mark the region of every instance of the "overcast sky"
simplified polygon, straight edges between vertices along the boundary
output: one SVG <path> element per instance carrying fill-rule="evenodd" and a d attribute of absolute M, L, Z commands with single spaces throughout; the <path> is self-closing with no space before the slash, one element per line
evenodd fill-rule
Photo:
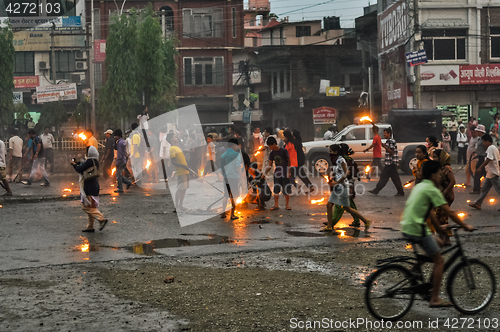
<path fill-rule="evenodd" d="M 354 27 L 354 20 L 355 18 L 363 15 L 363 7 L 368 6 L 368 3 L 375 4 L 376 0 L 369 1 L 367 0 L 310 0 L 306 1 L 302 0 L 270 0 L 271 6 L 271 12 L 279 15 L 280 18 L 288 16 L 290 21 L 297 21 L 321 19 L 326 16 L 341 16 L 341 28 L 350 28 Z M 321 3 L 326 3 L 318 6 Z"/>

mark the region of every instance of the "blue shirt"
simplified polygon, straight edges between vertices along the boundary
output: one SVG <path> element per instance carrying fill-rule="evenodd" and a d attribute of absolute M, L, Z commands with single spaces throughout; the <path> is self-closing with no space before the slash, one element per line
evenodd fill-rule
<path fill-rule="evenodd" d="M 241 153 L 237 152 L 231 148 L 228 148 L 226 152 L 222 154 L 221 159 L 221 167 L 222 173 L 225 178 L 238 179 L 240 178 L 240 172 L 242 165 Z"/>
<path fill-rule="evenodd" d="M 121 138 L 117 141 L 116 147 L 117 153 L 117 157 L 116 161 L 117 165 L 125 165 L 127 162 L 127 156 L 126 145 L 127 145 L 126 141 Z"/>

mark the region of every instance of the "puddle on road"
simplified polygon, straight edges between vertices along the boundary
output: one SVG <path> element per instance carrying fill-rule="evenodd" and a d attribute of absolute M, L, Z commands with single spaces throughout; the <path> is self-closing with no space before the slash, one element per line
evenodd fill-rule
<path fill-rule="evenodd" d="M 156 255 L 155 249 L 170 248 L 182 247 L 187 246 L 194 246 L 211 245 L 231 243 L 235 243 L 235 241 L 226 236 L 213 235 L 209 235 L 209 238 L 205 239 L 197 240 L 190 240 L 174 238 L 161 239 L 157 240 L 153 240 L 146 243 L 137 243 L 131 246 L 124 247 L 128 250 L 133 252 L 137 254 L 152 255 Z"/>
<path fill-rule="evenodd" d="M 284 223 L 279 221 L 265 220 L 256 220 L 249 223 L 250 224 L 269 224 L 273 223 L 277 225 L 284 225 Z"/>
<path fill-rule="evenodd" d="M 292 236 L 299 237 L 324 237 L 325 235 L 326 234 L 318 233 L 307 232 L 295 231 L 286 231 L 286 233 Z"/>
<path fill-rule="evenodd" d="M 286 233 L 292 236 L 299 237 L 317 237 L 332 236 L 336 236 L 340 238 L 345 238 L 349 237 L 356 238 L 360 237 L 361 232 L 359 228 L 344 228 L 340 229 L 335 229 L 335 231 L 331 233 L 327 232 L 325 233 L 321 233 L 294 231 L 286 231 Z M 367 237 L 367 235 L 365 232 L 365 237 Z"/>

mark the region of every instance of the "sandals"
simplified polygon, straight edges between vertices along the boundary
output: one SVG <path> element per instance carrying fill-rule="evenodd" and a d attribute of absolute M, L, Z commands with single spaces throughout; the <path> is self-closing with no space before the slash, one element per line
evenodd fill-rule
<path fill-rule="evenodd" d="M 272 211 L 279 210 L 280 208 L 275 206 L 270 209 Z"/>
<path fill-rule="evenodd" d="M 291 207 L 286 207 L 286 210 L 290 210 L 288 211 L 292 210 Z"/>
<path fill-rule="evenodd" d="M 475 209 L 480 210 L 481 210 L 481 206 L 476 203 L 469 203 L 469 206 Z"/>
<path fill-rule="evenodd" d="M 100 226 L 99 230 L 102 231 L 104 229 L 108 222 L 108 219 L 104 219 L 103 221 L 99 221 L 100 225 Z"/>
<path fill-rule="evenodd" d="M 95 232 L 95 229 L 93 228 L 86 228 L 82 230 L 82 232 L 86 232 L 93 233 Z"/>

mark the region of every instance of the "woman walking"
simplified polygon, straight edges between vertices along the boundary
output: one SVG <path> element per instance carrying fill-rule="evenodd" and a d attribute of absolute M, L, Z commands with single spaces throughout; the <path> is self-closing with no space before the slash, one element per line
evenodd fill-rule
<path fill-rule="evenodd" d="M 303 150 L 302 139 L 299 130 L 293 130 L 292 133 L 294 141 L 294 145 L 297 155 L 297 159 L 298 167 L 295 174 L 292 174 L 292 176 L 295 180 L 295 175 L 306 185 L 309 190 L 309 194 L 314 193 L 314 187 L 311 182 L 307 176 L 307 170 L 305 166 L 305 155 Z"/>
<path fill-rule="evenodd" d="M 448 132 L 446 127 L 443 127 L 442 134 L 442 148 L 445 152 L 449 154 L 451 151 L 451 145 L 452 139 L 450 133 Z"/>
<path fill-rule="evenodd" d="M 80 191 L 82 207 L 83 211 L 87 213 L 88 217 L 88 223 L 86 228 L 81 231 L 86 232 L 94 232 L 94 219 L 97 218 L 99 222 L 100 226 L 99 230 L 102 231 L 105 227 L 108 221 L 98 209 L 99 203 L 99 193 L 100 189 L 98 179 L 97 177 L 90 178 L 86 180 L 84 178 L 84 172 L 89 170 L 92 166 L 98 173 L 99 165 L 99 154 L 96 148 L 92 146 L 89 146 L 87 154 L 87 158 L 84 162 L 76 163 L 75 159 L 70 163 L 79 174 L 79 179 Z"/>
<path fill-rule="evenodd" d="M 365 232 L 367 232 L 370 226 L 370 221 L 363 216 L 355 209 L 351 208 L 349 200 L 349 184 L 347 179 L 348 171 L 346 160 L 342 156 L 342 149 L 340 145 L 335 144 L 330 146 L 330 152 L 332 164 L 329 181 L 330 186 L 332 186 L 332 191 L 327 206 L 327 226 L 320 231 L 327 232 L 333 231 L 333 221 L 332 217 L 334 205 L 338 205 L 343 208 L 354 217 L 361 219 L 365 224 Z"/>
<path fill-rule="evenodd" d="M 426 138 L 426 142 L 427 152 L 431 160 L 432 158 L 433 160 L 433 151 L 439 148 L 439 142 L 438 142 L 436 137 L 432 135 Z"/>
<path fill-rule="evenodd" d="M 289 173 L 288 175 L 289 181 L 293 186 L 297 188 L 297 184 L 295 180 L 297 172 L 298 165 L 297 152 L 294 144 L 295 140 L 293 137 L 292 133 L 287 130 L 283 133 L 284 137 L 284 141 L 285 143 L 284 147 L 287 151 L 289 155 L 290 159 L 290 164 Z"/>
<path fill-rule="evenodd" d="M 427 161 L 429 160 L 429 155 L 428 155 L 426 146 L 422 145 L 418 145 L 420 146 L 417 146 L 415 152 L 415 156 L 417 160 L 417 164 L 415 168 L 412 171 L 413 176 L 415 176 L 415 185 L 421 182 L 423 178 L 421 172 L 422 165 Z"/>

